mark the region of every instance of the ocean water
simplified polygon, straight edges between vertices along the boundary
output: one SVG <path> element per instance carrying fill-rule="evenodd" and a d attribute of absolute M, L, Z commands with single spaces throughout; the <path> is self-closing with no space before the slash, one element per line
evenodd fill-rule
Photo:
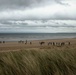
<path fill-rule="evenodd" d="M 15 41 L 24 40 L 22 41 L 29 40 L 38 40 L 51 39 L 56 39 L 69 38 L 76 38 L 76 33 L 0 33 L 0 41 Z"/>

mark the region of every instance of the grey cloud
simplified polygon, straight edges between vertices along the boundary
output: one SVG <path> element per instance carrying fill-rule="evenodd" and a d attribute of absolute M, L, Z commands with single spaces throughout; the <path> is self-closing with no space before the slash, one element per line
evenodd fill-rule
<path fill-rule="evenodd" d="M 65 20 L 63 19 L 69 20 L 67 19 L 76 20 L 76 18 L 75 13 L 73 16 L 69 15 L 69 16 L 64 13 L 64 11 L 63 11 L 59 13 L 59 11 L 57 14 L 57 12 L 53 14 L 54 13 L 49 11 L 52 10 L 55 10 L 55 8 L 48 10 L 48 7 L 47 10 L 43 9 L 46 11 L 38 11 L 37 12 L 36 7 L 40 7 L 41 4 L 41 7 L 45 8 L 44 7 L 43 5 L 47 5 L 46 6 L 50 5 L 54 3 L 57 4 L 57 3 L 63 5 L 69 5 L 63 2 L 64 1 L 66 0 L 0 0 L 0 20 L 8 20 L 6 19 L 15 20 L 22 20 L 20 19 L 25 20 L 25 19 L 28 20 L 26 19 L 33 20 L 38 19 L 36 20 L 40 19 L 47 20 L 47 19 L 51 19 L 55 20 L 56 19 L 60 19 Z M 70 13 L 72 12 L 68 12 L 66 13 Z M 35 11 L 34 9 L 35 7 Z M 50 14 L 46 14 L 48 13 Z M 50 13 L 52 13 L 51 15 Z M 45 22 L 44 20 L 43 22 Z M 37 13 L 38 12 L 40 13 Z"/>
<path fill-rule="evenodd" d="M 69 25 L 68 23 L 61 21 L 59 21 L 55 20 L 57 21 L 53 20 L 46 20 L 46 22 L 43 21 L 45 20 L 34 20 L 36 21 L 32 20 L 29 20 L 29 21 L 33 22 L 33 24 L 29 24 L 28 20 L 25 22 L 26 21 L 20 21 L 22 22 L 19 21 L 12 21 L 14 22 L 10 21 L 6 21 L 0 22 L 2 25 L 1 24 L 0 28 L 42 28 L 51 27 L 55 28 L 66 27 L 64 28 L 68 27 L 66 28 L 72 28 L 76 27 L 76 25 L 73 24 L 72 26 L 71 24 Z M 21 22 L 19 23 L 17 22 Z"/>
<path fill-rule="evenodd" d="M 36 4 L 42 1 L 45 1 L 43 0 L 0 0 L 0 7 L 8 7 L 8 8 L 12 7 L 16 8 L 14 7 L 19 7 L 24 6 L 25 7 L 33 5 L 31 4 Z"/>
<path fill-rule="evenodd" d="M 68 21 L 68 23 L 65 19 L 65 21 L 61 20 L 31 20 L 27 21 L 29 20 L 25 21 L 27 20 L 23 21 L 20 22 L 19 20 L 20 24 L 15 24 L 19 21 L 12 21 L 14 22 L 10 21 L 0 21 L 0 25 L 1 23 L 0 28 L 0 32 L 29 32 L 34 31 L 35 32 L 39 32 L 40 30 L 44 32 L 46 31 L 51 32 L 51 31 L 55 32 L 59 31 L 60 33 L 62 31 L 63 32 L 67 31 L 76 32 L 76 22 L 74 21 L 70 23 L 69 22 L 73 20 Z M 29 23 L 29 21 L 30 21 L 34 22 L 34 24 Z M 44 23 L 44 21 L 45 21 L 45 22 Z M 74 22 L 75 22 L 75 23 L 74 24 Z M 24 24 L 23 25 L 23 23 L 24 23 Z M 26 26 L 26 24 L 27 24 L 27 25 Z M 73 24 L 73 25 L 72 26 L 72 24 Z"/>
<path fill-rule="evenodd" d="M 64 0 L 55 0 L 56 3 L 63 5 L 70 5 L 67 3 L 63 3 L 62 1 Z"/>
<path fill-rule="evenodd" d="M 28 25 L 28 23 L 22 23 L 24 22 L 18 23 L 16 22 L 18 21 L 9 22 L 11 21 L 0 21 L 1 24 L 4 25 L 11 25 L 9 26 L 13 25 L 11 26 L 15 25 L 19 25 L 23 26 L 24 25 Z"/>
<path fill-rule="evenodd" d="M 76 12 L 76 11 L 72 12 L 73 13 L 69 13 L 72 11 L 69 11 L 69 12 L 57 13 L 54 14 L 55 17 L 51 19 L 63 20 L 76 20 L 76 14 L 74 12 Z M 69 14 L 70 14 L 70 15 L 69 16 Z"/>
<path fill-rule="evenodd" d="M 13 9 L 17 8 L 15 9 L 21 8 L 30 7 L 35 6 L 33 7 L 39 6 L 45 4 L 49 3 L 48 4 L 56 3 L 61 4 L 66 4 L 62 2 L 64 0 L 0 0 L 0 8 L 5 9 L 9 8 L 7 9 L 13 8 L 11 9 L 15 8 Z"/>

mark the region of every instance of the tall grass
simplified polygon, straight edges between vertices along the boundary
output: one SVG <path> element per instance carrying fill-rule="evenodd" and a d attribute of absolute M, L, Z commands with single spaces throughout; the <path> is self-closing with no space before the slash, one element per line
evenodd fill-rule
<path fill-rule="evenodd" d="M 76 50 L 72 50 L 68 49 L 70 50 L 30 50 L 18 51 L 10 52 L 12 51 L 8 52 L 0 52 L 0 75 L 76 75 Z"/>

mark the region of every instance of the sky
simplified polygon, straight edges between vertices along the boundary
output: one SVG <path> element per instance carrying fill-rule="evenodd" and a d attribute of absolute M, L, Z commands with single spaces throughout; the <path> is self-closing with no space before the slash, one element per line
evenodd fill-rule
<path fill-rule="evenodd" d="M 0 33 L 11 33 L 15 32 L 22 33 L 63 33 L 61 32 L 66 33 L 76 33 L 76 0 L 0 0 Z"/>

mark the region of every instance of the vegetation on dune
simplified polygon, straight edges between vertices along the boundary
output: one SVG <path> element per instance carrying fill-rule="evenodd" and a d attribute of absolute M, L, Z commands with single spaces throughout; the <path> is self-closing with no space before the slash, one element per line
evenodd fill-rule
<path fill-rule="evenodd" d="M 68 49 L 70 50 L 30 50 L 18 51 L 2 52 L 0 54 L 0 75 L 76 75 L 76 50 L 72 50 Z"/>

